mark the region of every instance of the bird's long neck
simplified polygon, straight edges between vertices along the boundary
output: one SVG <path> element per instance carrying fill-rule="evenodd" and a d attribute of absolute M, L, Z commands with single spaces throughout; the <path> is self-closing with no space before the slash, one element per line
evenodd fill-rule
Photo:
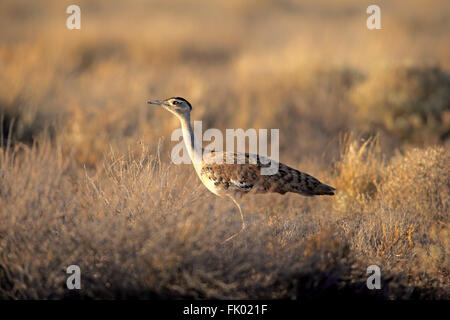
<path fill-rule="evenodd" d="M 190 116 L 189 115 L 185 117 L 180 117 L 180 119 L 182 130 L 184 142 L 189 155 L 194 166 L 197 172 L 201 168 L 202 152 L 202 146 L 201 141 L 197 141 L 192 128 L 190 120 Z"/>

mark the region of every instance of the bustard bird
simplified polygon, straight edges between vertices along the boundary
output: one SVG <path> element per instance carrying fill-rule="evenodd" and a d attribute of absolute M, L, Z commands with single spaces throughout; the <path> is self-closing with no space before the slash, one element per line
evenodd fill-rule
<path fill-rule="evenodd" d="M 229 153 L 195 147 L 195 138 L 190 121 L 191 105 L 186 99 L 179 97 L 173 97 L 165 100 L 149 100 L 149 104 L 161 106 L 178 117 L 181 123 L 184 142 L 197 174 L 205 186 L 213 193 L 221 197 L 228 197 L 233 201 L 239 210 L 242 223 L 241 230 L 224 241 L 230 240 L 244 230 L 246 226 L 243 212 L 237 200 L 249 192 L 260 193 L 266 193 L 273 192 L 283 194 L 291 192 L 307 196 L 326 195 L 334 195 L 335 188 L 322 183 L 314 177 L 283 164 L 279 163 L 278 172 L 272 175 L 261 175 L 261 168 L 269 166 L 268 159 L 261 156 L 244 153 Z M 210 157 L 217 159 L 222 157 L 223 161 L 216 163 L 206 160 Z M 232 164 L 226 162 L 226 158 L 233 159 Z M 246 160 L 242 165 L 237 159 Z M 249 162 L 252 156 L 256 163 Z"/>

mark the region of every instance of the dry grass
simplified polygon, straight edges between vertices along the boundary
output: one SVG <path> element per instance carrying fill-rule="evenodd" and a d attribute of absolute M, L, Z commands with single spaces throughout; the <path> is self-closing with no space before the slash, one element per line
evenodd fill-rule
<path fill-rule="evenodd" d="M 111 153 L 97 173 L 72 176 L 60 148 L 43 142 L 40 146 L 18 148 L 15 153 L 10 150 L 2 153 L 0 172 L 3 183 L 0 189 L 2 222 L 0 229 L 1 271 L 1 297 L 6 298 L 56 298 L 71 295 L 64 287 L 65 266 L 78 263 L 83 271 L 83 290 L 75 294 L 95 298 L 153 297 L 230 298 L 281 298 L 336 295 L 351 296 L 382 296 L 386 298 L 448 298 L 448 190 L 448 154 L 441 148 L 413 151 L 382 168 L 384 182 L 377 193 L 356 207 L 350 205 L 345 213 L 332 209 L 344 199 L 316 201 L 290 196 L 284 201 L 257 199 L 259 204 L 248 202 L 246 207 L 250 224 L 249 230 L 233 243 L 221 244 L 224 238 L 240 226 L 238 216 L 230 204 L 219 202 L 215 206 L 213 196 L 202 196 L 203 188 L 194 178 L 192 171 L 163 164 L 141 145 L 142 152 L 123 156 Z M 373 263 L 379 264 L 383 271 L 383 292 L 372 293 L 365 289 L 364 268 Z M 367 174 L 368 167 L 360 167 L 359 177 L 364 177 L 366 186 L 378 178 Z M 347 195 L 346 201 L 361 201 L 362 188 L 350 200 Z M 352 161 L 348 155 L 338 165 Z M 177 181 L 193 181 L 182 185 Z"/>
<path fill-rule="evenodd" d="M 2 1 L 0 5 L 0 116 L 0 298 L 15 299 L 78 297 L 103 298 L 241 298 L 372 297 L 388 299 L 449 299 L 449 220 L 448 85 L 450 62 L 448 52 L 449 7 L 442 1 L 410 1 L 406 6 L 382 0 L 383 30 L 374 32 L 365 29 L 365 10 L 368 4 L 360 1 L 270 1 L 173 1 L 170 5 L 156 1 L 136 1 L 132 7 L 118 1 L 79 2 L 82 9 L 82 31 L 70 31 L 65 28 L 65 7 L 72 3 L 43 1 L 31 4 L 27 1 Z M 337 187 L 338 193 L 334 198 L 305 198 L 294 195 L 258 195 L 245 200 L 249 229 L 230 244 L 221 242 L 240 228 L 239 216 L 232 204 L 207 193 L 190 166 L 170 164 L 170 133 L 179 125 L 171 115 L 145 106 L 147 98 L 162 98 L 175 95 L 184 96 L 193 103 L 193 119 L 202 119 L 204 128 L 280 128 L 280 160 Z M 65 289 L 66 266 L 77 263 L 82 269 L 82 290 L 76 292 Z M 366 267 L 377 263 L 382 269 L 382 291 L 371 291 L 366 288 Z"/>
<path fill-rule="evenodd" d="M 341 160 L 335 165 L 336 187 L 337 191 L 336 198 L 336 209 L 345 212 L 358 206 L 363 206 L 375 196 L 378 190 L 379 185 L 383 182 L 383 175 L 385 170 L 379 143 L 377 138 L 370 138 L 366 140 L 357 141 L 351 134 L 344 137 L 342 145 L 343 149 L 340 156 Z"/>
<path fill-rule="evenodd" d="M 449 138 L 450 132 L 450 76 L 438 67 L 400 66 L 395 68 L 378 70 L 365 82 L 354 89 L 353 99 L 358 107 L 358 113 L 362 120 L 377 125 L 406 140 L 424 143 L 435 143 Z"/>

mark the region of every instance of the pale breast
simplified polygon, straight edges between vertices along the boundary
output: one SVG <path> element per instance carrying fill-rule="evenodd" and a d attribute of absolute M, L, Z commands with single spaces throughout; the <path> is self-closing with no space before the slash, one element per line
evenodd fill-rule
<path fill-rule="evenodd" d="M 211 178 L 211 176 L 201 172 L 199 174 L 199 176 L 202 182 L 208 190 L 215 194 L 219 196 L 222 196 L 226 193 L 226 189 L 221 185 L 216 183 L 217 181 Z"/>

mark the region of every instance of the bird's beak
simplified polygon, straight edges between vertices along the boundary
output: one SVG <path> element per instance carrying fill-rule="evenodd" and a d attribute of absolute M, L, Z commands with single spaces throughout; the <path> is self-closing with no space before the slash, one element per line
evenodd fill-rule
<path fill-rule="evenodd" d="M 146 102 L 149 104 L 160 105 L 164 104 L 163 103 L 163 102 L 159 100 L 150 100 Z"/>

